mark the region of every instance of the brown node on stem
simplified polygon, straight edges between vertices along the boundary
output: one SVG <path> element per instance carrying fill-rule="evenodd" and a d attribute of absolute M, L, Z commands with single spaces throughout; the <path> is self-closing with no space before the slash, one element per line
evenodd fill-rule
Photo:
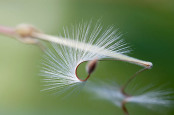
<path fill-rule="evenodd" d="M 95 59 L 93 60 L 88 63 L 86 69 L 87 67 L 87 71 L 89 75 L 90 74 L 95 70 L 98 60 L 99 59 Z"/>
<path fill-rule="evenodd" d="M 33 26 L 28 24 L 21 24 L 17 26 L 15 30 L 16 34 L 20 36 L 21 37 L 32 37 L 32 33 L 35 32 L 41 32 Z"/>
<path fill-rule="evenodd" d="M 16 39 L 17 39 L 22 42 L 24 43 L 31 44 L 39 44 L 39 40 L 31 35 L 34 33 L 40 33 L 40 31 L 33 26 L 28 24 L 21 24 L 19 25 L 15 28 Z"/>
<path fill-rule="evenodd" d="M 38 39 L 33 36 L 33 33 L 41 33 L 37 28 L 31 25 L 27 24 L 22 24 L 18 25 L 15 29 L 16 39 L 17 39 L 22 42 L 24 43 L 31 44 L 36 44 L 37 45 L 44 51 L 45 48 L 44 47 L 39 41 Z"/>

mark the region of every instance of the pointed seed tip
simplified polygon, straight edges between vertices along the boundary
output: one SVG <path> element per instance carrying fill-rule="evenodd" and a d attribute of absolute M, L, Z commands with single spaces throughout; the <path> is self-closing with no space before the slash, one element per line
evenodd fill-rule
<path fill-rule="evenodd" d="M 91 61 L 87 64 L 87 70 L 88 74 L 90 74 L 95 70 L 98 60 L 99 59 L 95 59 Z"/>

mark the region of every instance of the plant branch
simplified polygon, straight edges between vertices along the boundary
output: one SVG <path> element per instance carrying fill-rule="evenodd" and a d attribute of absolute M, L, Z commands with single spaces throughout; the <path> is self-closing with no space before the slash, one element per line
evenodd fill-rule
<path fill-rule="evenodd" d="M 126 100 L 128 97 L 124 99 L 121 104 L 121 107 L 125 115 L 129 115 L 129 113 L 126 107 L 127 100 L 126 102 Z"/>
<path fill-rule="evenodd" d="M 2 26 L 0 24 L 0 34 L 6 35 L 11 37 L 15 37 L 15 29 L 10 27 Z"/>
<path fill-rule="evenodd" d="M 23 42 L 24 43 L 33 44 L 37 44 L 39 40 L 49 41 L 52 42 L 60 44 L 66 46 L 76 48 L 81 50 L 88 51 L 94 53 L 101 54 L 99 55 L 104 55 L 111 58 L 120 60 L 135 64 L 141 66 L 142 66 L 149 69 L 152 67 L 152 63 L 147 61 L 140 60 L 120 53 L 115 53 L 107 49 L 102 48 L 95 45 L 91 45 L 90 43 L 85 43 L 73 40 L 60 37 L 57 37 L 49 35 L 42 33 L 37 29 L 34 26 L 25 24 L 21 24 L 15 28 L 11 28 L 2 26 L 0 26 L 0 33 L 6 35 L 13 37 L 14 37 L 19 40 Z"/>
<path fill-rule="evenodd" d="M 53 36 L 41 33 L 35 32 L 33 32 L 32 35 L 32 37 L 41 39 L 42 40 L 49 41 L 63 45 L 70 47 L 76 48 L 81 50 L 88 51 L 93 53 L 97 53 L 98 54 L 103 55 L 116 59 L 127 62 L 132 63 L 137 65 L 142 66 L 149 69 L 152 67 L 152 63 L 150 62 L 145 61 L 141 60 L 131 57 L 128 56 L 120 53 L 113 53 L 112 51 L 98 47 L 99 46 L 88 44 L 90 43 L 84 43 L 77 41 L 76 41 L 69 39 L 58 37 Z"/>

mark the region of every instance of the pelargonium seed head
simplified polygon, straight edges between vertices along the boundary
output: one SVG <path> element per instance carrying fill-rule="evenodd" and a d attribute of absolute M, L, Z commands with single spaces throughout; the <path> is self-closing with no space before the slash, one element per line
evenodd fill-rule
<path fill-rule="evenodd" d="M 91 74 L 95 69 L 98 60 L 109 58 L 106 51 L 107 51 L 118 54 L 124 54 L 130 52 L 129 47 L 127 47 L 125 42 L 123 41 L 125 40 L 120 39 L 121 36 L 118 30 L 114 30 L 113 27 L 109 27 L 108 29 L 104 30 L 99 22 L 93 27 L 91 26 L 91 22 L 89 23 L 79 24 L 76 26 L 72 26 L 72 28 L 70 29 L 64 29 L 64 31 L 63 36 L 59 37 L 65 38 L 61 41 L 61 38 L 60 40 L 61 44 L 51 43 L 50 47 L 47 48 L 43 57 L 41 74 L 44 78 L 44 82 L 47 83 L 46 88 L 43 89 L 47 91 L 52 91 L 56 94 L 63 91 L 64 92 L 65 90 L 74 89 L 73 91 L 82 87 L 81 84 L 85 83 L 83 82 L 87 80 L 88 80 L 89 76 L 84 80 L 79 79 L 76 72 L 79 65 L 80 64 L 84 62 L 89 62 L 87 68 L 88 74 Z"/>

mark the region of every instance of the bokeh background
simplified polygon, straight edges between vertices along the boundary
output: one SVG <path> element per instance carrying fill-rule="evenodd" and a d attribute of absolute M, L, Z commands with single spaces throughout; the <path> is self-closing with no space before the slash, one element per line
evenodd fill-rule
<path fill-rule="evenodd" d="M 144 60 L 152 61 L 154 65 L 152 69 L 140 74 L 139 77 L 132 84 L 139 84 L 139 87 L 147 86 L 150 84 L 157 83 L 161 85 L 164 84 L 173 91 L 174 87 L 174 59 L 174 4 L 174 0 L 91 0 L 0 0 L 0 24 L 14 27 L 21 23 L 27 23 L 32 24 L 39 28 L 44 32 L 53 35 L 58 35 L 58 33 L 62 31 L 63 26 L 68 26 L 82 21 L 88 21 L 92 19 L 96 20 L 101 18 L 103 26 L 114 25 L 116 29 L 119 28 L 123 35 L 123 38 L 129 43 L 133 50 L 129 55 Z M 41 86 L 40 79 L 39 75 L 38 77 L 40 60 L 43 53 L 37 46 L 23 44 L 16 40 L 2 35 L 0 35 L 0 114 L 3 115 L 107 115 L 123 115 L 122 110 L 107 101 L 101 100 L 93 100 L 90 94 L 87 94 L 82 91 L 79 95 L 70 97 L 64 100 L 57 96 L 50 96 L 40 92 Z M 137 71 L 141 67 L 123 62 L 108 61 L 99 63 L 97 71 L 91 76 L 103 80 L 111 80 L 123 84 L 131 75 Z M 127 105 L 131 115 L 156 115 L 160 114 L 173 115 L 174 111 L 172 107 L 169 109 L 165 109 L 162 113 L 146 109 L 137 105 L 128 104 Z M 85 70 L 82 65 L 78 74 L 83 74 Z"/>

